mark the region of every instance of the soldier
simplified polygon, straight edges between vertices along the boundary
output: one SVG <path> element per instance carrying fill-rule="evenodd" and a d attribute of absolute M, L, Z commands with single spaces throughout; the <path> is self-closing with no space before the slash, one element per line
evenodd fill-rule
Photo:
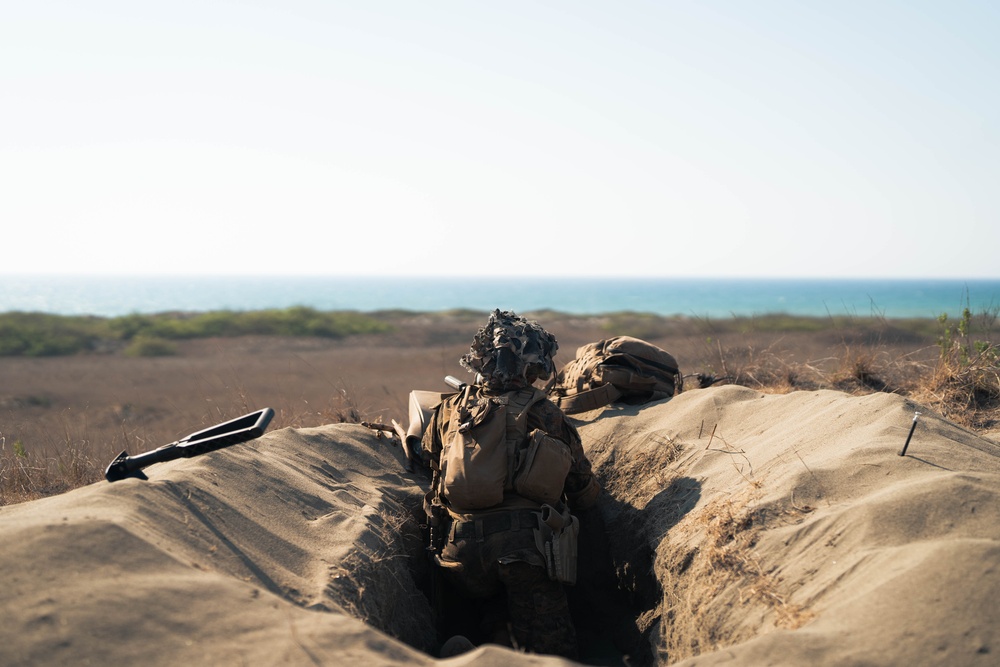
<path fill-rule="evenodd" d="M 495 310 L 474 339 L 469 352 L 460 361 L 477 379 L 463 391 L 444 400 L 432 415 L 421 444 L 433 472 L 432 486 L 424 503 L 439 539 L 437 562 L 447 578 L 464 595 L 478 600 L 504 596 L 511 644 L 527 651 L 577 657 L 577 641 L 563 584 L 575 578 L 576 533 L 579 524 L 569 511 L 594 506 L 600 490 L 575 428 L 545 394 L 532 386 L 537 379 L 548 379 L 554 371 L 552 358 L 558 347 L 556 339 L 537 324 L 508 311 Z"/>

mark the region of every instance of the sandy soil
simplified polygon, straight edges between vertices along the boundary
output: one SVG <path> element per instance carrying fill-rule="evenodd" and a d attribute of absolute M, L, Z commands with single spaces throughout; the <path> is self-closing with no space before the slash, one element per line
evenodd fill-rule
<path fill-rule="evenodd" d="M 1000 645 L 1000 461 L 998 445 L 933 416 L 922 417 L 906 457 L 898 455 L 916 406 L 888 393 L 854 397 L 831 390 L 768 396 L 743 387 L 724 386 L 687 392 L 666 402 L 586 413 L 578 420 L 590 454 L 606 486 L 600 507 L 615 578 L 628 593 L 632 631 L 610 655 L 633 655 L 631 664 L 740 665 L 994 665 Z M 436 662 L 419 528 L 414 516 L 424 481 L 402 471 L 397 449 L 356 424 L 272 431 L 256 441 L 196 458 L 150 466 L 149 481 L 102 482 L 53 497 L 0 508 L 0 566 L 6 577 L 0 592 L 0 658 L 7 665 L 70 664 L 363 664 L 422 665 Z M 562 664 L 490 644 L 444 664 Z M 609 652 L 593 647 L 581 657 L 593 664 L 608 664 Z M 600 619 L 601 607 L 583 611 Z"/>

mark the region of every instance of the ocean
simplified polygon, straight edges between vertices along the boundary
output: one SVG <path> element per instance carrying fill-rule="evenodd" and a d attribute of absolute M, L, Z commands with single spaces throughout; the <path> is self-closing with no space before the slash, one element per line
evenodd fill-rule
<path fill-rule="evenodd" d="M 849 315 L 893 318 L 957 316 L 967 304 L 975 313 L 1000 308 L 1000 280 L 770 279 L 636 278 L 451 278 L 304 276 L 16 276 L 0 276 L 0 312 L 24 311 L 60 314 L 111 316 L 174 311 L 249 310 L 306 306 L 322 310 L 351 310 L 367 312 L 391 309 L 434 311 L 462 308 L 487 311 L 498 308 L 522 312 L 546 309 L 575 314 L 601 314 L 623 311 L 712 318 L 780 313 L 805 316 Z"/>

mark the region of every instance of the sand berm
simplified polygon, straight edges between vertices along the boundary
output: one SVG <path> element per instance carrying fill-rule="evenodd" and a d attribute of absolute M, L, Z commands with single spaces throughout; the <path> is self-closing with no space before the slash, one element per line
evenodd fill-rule
<path fill-rule="evenodd" d="M 856 397 L 830 390 L 769 395 L 738 386 L 714 386 L 641 407 L 611 407 L 577 416 L 586 447 L 607 488 L 601 502 L 618 579 L 632 590 L 636 625 L 657 665 L 996 665 L 1000 656 L 1000 446 L 924 411 L 905 456 L 898 456 L 918 406 L 891 393 Z M 148 467 L 149 481 L 101 482 L 54 497 L 0 508 L 0 662 L 6 665 L 102 664 L 167 665 L 478 665 L 561 664 L 565 662 L 488 645 L 447 661 L 436 659 L 429 603 L 418 587 L 420 538 L 415 509 L 423 492 L 421 479 L 403 472 L 399 450 L 360 425 L 339 425 L 273 431 L 254 441 L 200 457 Z"/>

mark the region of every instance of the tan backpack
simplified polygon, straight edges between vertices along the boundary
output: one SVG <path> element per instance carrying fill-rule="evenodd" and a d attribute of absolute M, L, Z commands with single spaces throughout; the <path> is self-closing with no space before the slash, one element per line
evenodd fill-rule
<path fill-rule="evenodd" d="M 632 404 L 639 404 L 671 397 L 682 390 L 682 379 L 676 359 L 666 351 L 643 340 L 627 336 L 619 336 L 582 346 L 577 351 L 576 357 L 559 372 L 549 390 L 549 397 L 567 414 L 574 414 L 598 408 L 616 401 Z"/>
<path fill-rule="evenodd" d="M 454 416 L 445 435 L 440 461 L 440 494 L 456 512 L 464 512 L 484 509 L 500 505 L 507 490 L 541 504 L 558 502 L 572 462 L 572 454 L 567 444 L 549 436 L 539 429 L 527 432 L 528 408 L 546 397 L 542 391 L 530 388 L 509 392 L 500 396 L 483 396 L 476 385 L 468 385 L 463 390 Z"/>

